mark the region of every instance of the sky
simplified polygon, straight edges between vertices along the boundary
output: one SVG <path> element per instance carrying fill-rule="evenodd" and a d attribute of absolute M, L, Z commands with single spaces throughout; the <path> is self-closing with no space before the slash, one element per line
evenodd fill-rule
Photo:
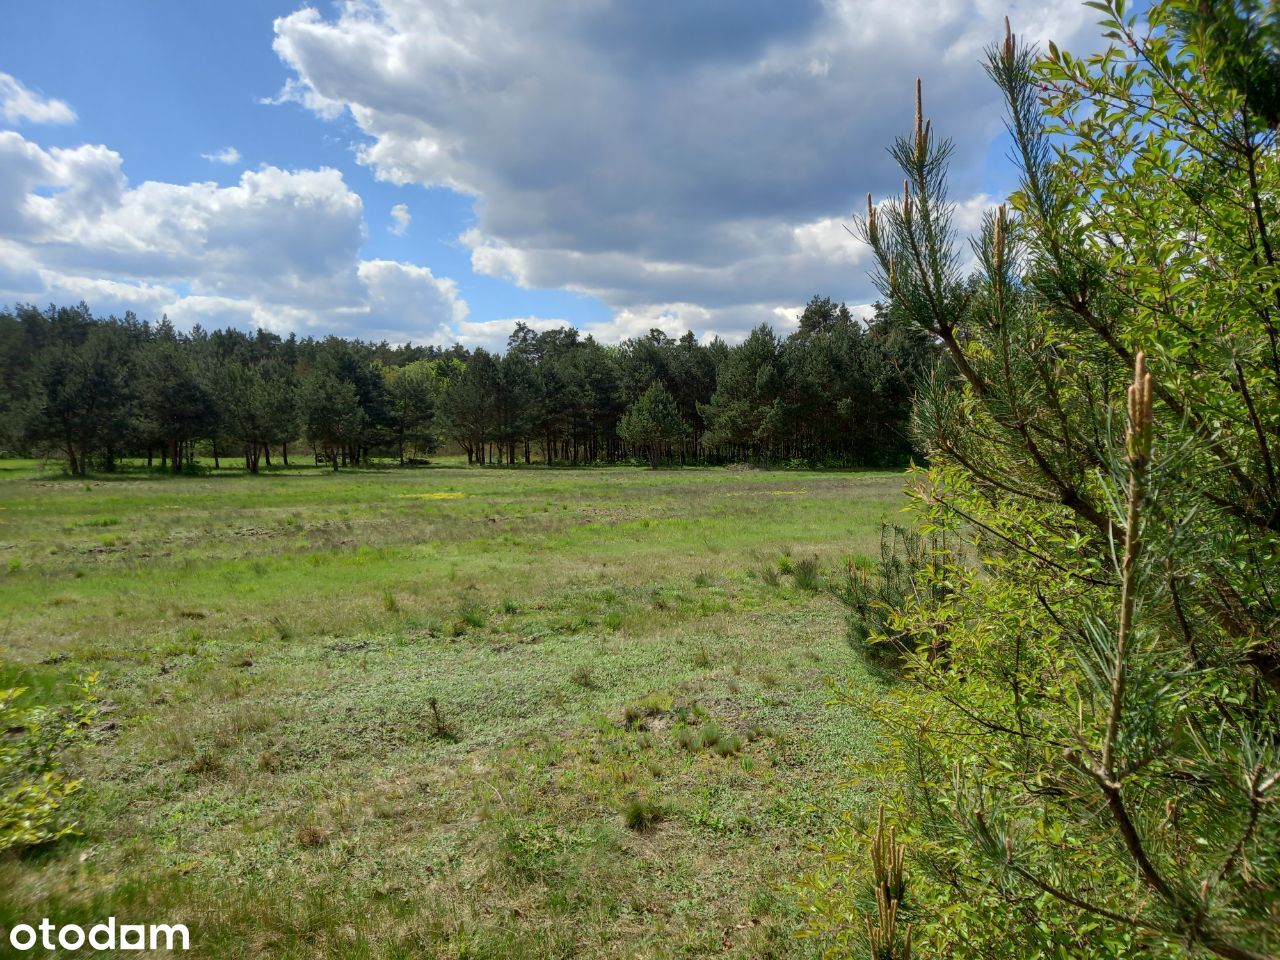
<path fill-rule="evenodd" d="M 659 329 L 737 342 L 763 321 L 785 333 L 815 293 L 862 306 L 873 300 L 867 253 L 844 229 L 854 211 L 901 188 L 885 147 L 912 124 L 915 77 L 923 77 L 925 114 L 956 146 L 951 189 L 963 230 L 1014 187 L 996 92 L 981 70 L 982 47 L 1002 36 L 1006 14 L 1022 39 L 1077 50 L 1092 42 L 1094 12 L 1071 0 L 393 0 L 304 3 L 293 0 L 48 0 L 5 4 L 0 42 L 0 305 L 87 302 L 98 315 L 132 310 L 143 319 L 308 335 L 500 348 L 517 320 L 542 330 L 571 324 L 607 343 Z"/>

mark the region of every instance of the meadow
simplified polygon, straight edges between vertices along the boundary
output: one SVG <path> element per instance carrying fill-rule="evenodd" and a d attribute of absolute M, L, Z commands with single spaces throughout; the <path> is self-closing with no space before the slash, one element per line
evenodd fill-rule
<path fill-rule="evenodd" d="M 872 753 L 876 731 L 853 710 L 828 707 L 828 680 L 878 685 L 846 641 L 843 610 L 819 589 L 822 571 L 877 554 L 881 525 L 903 506 L 903 474 L 788 471 L 474 468 L 452 461 L 417 469 L 292 469 L 171 478 L 138 472 L 79 480 L 29 461 L 0 461 L 0 686 L 27 686 L 27 702 L 60 702 L 82 674 L 98 672 L 101 702 L 88 738 L 66 761 L 85 786 L 74 801 L 82 835 L 0 863 L 0 928 L 45 917 L 87 926 L 111 914 L 127 922 L 188 924 L 196 957 L 810 957 L 818 947 L 795 934 L 802 920 L 787 885 L 818 857 L 813 847 L 841 820 L 867 817 L 861 793 L 839 787 Z"/>

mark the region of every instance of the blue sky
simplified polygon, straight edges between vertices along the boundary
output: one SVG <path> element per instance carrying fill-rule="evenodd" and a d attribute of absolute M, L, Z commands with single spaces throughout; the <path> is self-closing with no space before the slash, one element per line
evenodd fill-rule
<path fill-rule="evenodd" d="M 962 227 L 1010 187 L 1011 175 L 999 148 L 999 114 L 977 60 L 1007 12 L 1030 36 L 1067 45 L 1088 32 L 1089 12 L 1056 2 L 1005 4 L 966 0 L 904 5 L 890 0 L 651 0 L 364 0 L 308 6 L 283 0 L 98 3 L 8 4 L 0 40 L 0 304 L 86 298 L 97 311 L 169 312 L 181 326 L 197 322 L 404 340 L 499 344 L 520 317 L 545 327 L 568 322 L 611 341 L 655 327 L 737 339 L 761 320 L 784 328 L 814 292 L 862 304 L 871 298 L 864 255 L 841 228 L 867 191 L 883 196 L 896 182 L 883 147 L 908 124 L 913 77 L 925 76 L 926 110 L 958 143 L 955 189 Z"/>

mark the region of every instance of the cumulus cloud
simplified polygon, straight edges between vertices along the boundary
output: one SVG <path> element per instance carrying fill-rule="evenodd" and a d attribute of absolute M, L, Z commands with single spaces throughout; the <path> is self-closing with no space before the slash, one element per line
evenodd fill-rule
<path fill-rule="evenodd" d="M 501 350 L 518 324 L 522 324 L 538 332 L 567 328 L 573 326 L 567 320 L 529 316 L 524 317 L 495 319 L 486 321 L 464 321 L 458 324 L 458 342 L 470 347 L 481 346 L 491 350 Z"/>
<path fill-rule="evenodd" d="M 0 71 L 0 115 L 7 123 L 16 124 L 26 120 L 34 123 L 57 124 L 73 123 L 76 119 L 76 114 L 68 104 L 61 100 L 45 97 L 27 88 L 13 76 Z"/>
<path fill-rule="evenodd" d="M 406 233 L 411 221 L 411 214 L 406 204 L 401 203 L 393 206 L 389 212 L 393 222 L 388 228 L 393 235 L 402 236 Z"/>
<path fill-rule="evenodd" d="M 214 152 L 202 154 L 202 157 L 212 163 L 228 165 L 235 165 L 240 163 L 242 158 L 238 149 L 233 146 L 228 146 Z"/>
<path fill-rule="evenodd" d="M 458 295 L 455 283 L 451 279 L 435 277 L 430 268 L 386 260 L 367 260 L 360 263 L 357 272 L 368 293 L 365 303 L 359 308 L 360 320 L 359 326 L 369 337 L 374 335 L 400 341 L 411 339 L 434 342 L 453 340 L 458 337 L 458 327 L 468 316 L 468 306 Z"/>
<path fill-rule="evenodd" d="M 0 303 L 87 300 L 97 311 L 133 310 L 150 318 L 166 312 L 178 324 L 261 326 L 271 330 L 384 337 L 390 340 L 448 342 L 456 339 L 468 310 L 454 283 L 421 266 L 359 257 L 366 233 L 361 200 L 333 168 L 291 171 L 269 166 L 243 173 L 233 186 L 206 182 L 179 184 L 150 181 L 130 186 L 119 154 L 100 145 L 46 149 L 13 131 L 0 131 L 0 274 Z"/>
<path fill-rule="evenodd" d="M 619 1 L 477 0 L 464 4 L 410 0 L 362 0 L 341 5 L 330 18 L 310 6 L 275 22 L 275 50 L 294 74 L 280 96 L 330 118 L 347 113 L 367 136 L 358 158 L 386 181 L 448 187 L 475 197 L 477 224 L 463 236 L 475 271 L 531 287 L 567 288 L 600 297 L 617 311 L 609 330 L 620 334 L 641 322 L 727 324 L 718 331 L 740 336 L 751 322 L 821 292 L 862 303 L 871 298 L 863 253 L 841 227 L 862 194 L 893 192 L 897 177 L 883 147 L 910 124 L 914 78 L 924 77 L 927 110 L 939 131 L 959 138 L 954 181 L 959 195 L 978 198 L 988 144 L 1001 128 L 999 102 L 978 64 L 983 45 L 998 35 L 1006 12 L 1027 39 L 1073 43 L 1088 14 L 1078 4 L 1027 0 L 1013 10 L 997 0 L 950 0 L 904 5 L 896 0 L 706 0 L 659 0 L 641 5 Z"/>

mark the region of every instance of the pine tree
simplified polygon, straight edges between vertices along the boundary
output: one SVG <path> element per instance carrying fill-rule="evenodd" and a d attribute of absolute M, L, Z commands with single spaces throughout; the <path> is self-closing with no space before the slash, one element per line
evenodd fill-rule
<path fill-rule="evenodd" d="M 661 384 L 655 381 L 621 418 L 618 427 L 619 436 L 628 444 L 647 453 L 651 468 L 656 469 L 670 447 L 683 441 L 689 434 L 688 425 L 681 416 L 675 401 Z"/>
<path fill-rule="evenodd" d="M 1207 4 L 1159 3 L 1144 12 L 1144 25 L 1111 0 L 1103 26 L 1117 43 L 1086 61 L 1052 47 L 1043 61 L 1011 33 L 988 53 L 988 71 L 1004 95 L 1023 182 L 1009 203 L 990 212 L 975 243 L 976 273 L 957 241 L 946 187 L 950 149 L 924 117 L 918 87 L 914 125 L 891 149 L 906 178 L 902 194 L 869 206 L 860 226 L 877 259 L 876 278 L 892 316 L 942 340 L 962 389 L 935 378 L 917 401 L 913 425 L 932 467 L 916 476 L 916 510 L 924 531 L 964 542 L 963 550 L 936 550 L 915 570 L 911 603 L 884 613 L 876 640 L 906 658 L 905 683 L 872 701 L 847 692 L 882 721 L 891 745 L 883 768 L 917 858 L 911 905 L 921 954 L 972 958 L 1190 956 L 1267 960 L 1280 954 L 1280 516 L 1275 438 L 1280 434 L 1280 262 L 1271 244 L 1280 216 L 1275 136 L 1217 65 L 1239 52 L 1220 49 L 1200 18 L 1226 19 L 1232 33 L 1269 18 L 1258 4 Z"/>

